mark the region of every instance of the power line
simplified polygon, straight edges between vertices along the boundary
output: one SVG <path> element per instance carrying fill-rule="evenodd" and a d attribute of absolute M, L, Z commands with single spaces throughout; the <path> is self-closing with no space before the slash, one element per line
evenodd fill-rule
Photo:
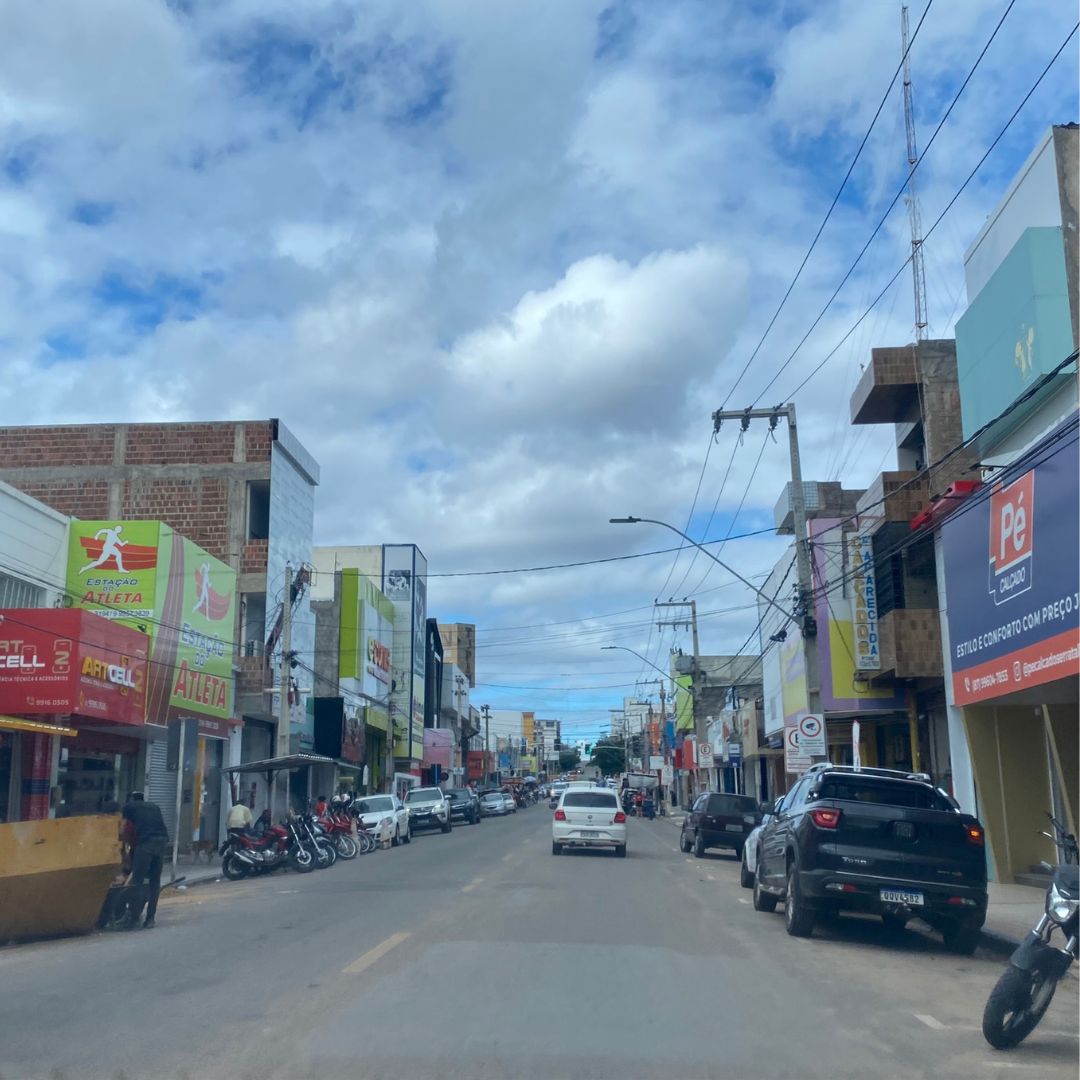
<path fill-rule="evenodd" d="M 840 185 L 795 274 L 761 337 L 721 405 L 721 409 L 725 408 L 755 359 L 789 298 L 837 205 L 885 106 L 906 60 L 933 2 L 929 0 L 884 94 Z"/>
<path fill-rule="evenodd" d="M 911 165 L 902 183 L 853 262 L 806 332 L 784 362 L 754 400 L 754 408 L 790 364 L 821 321 L 857 267 L 907 188 L 919 167 L 925 159 L 936 139 L 998 33 L 1005 19 L 1017 1 L 1011 0 L 939 122 L 916 162 Z M 905 268 L 913 256 L 913 252 L 904 263 Z M 923 238 L 924 242 L 929 235 L 929 231 Z"/>

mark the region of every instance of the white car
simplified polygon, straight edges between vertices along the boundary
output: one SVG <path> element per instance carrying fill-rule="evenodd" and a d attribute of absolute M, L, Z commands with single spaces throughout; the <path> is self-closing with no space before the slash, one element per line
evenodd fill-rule
<path fill-rule="evenodd" d="M 770 819 L 771 814 L 765 814 L 761 823 L 749 833 L 743 845 L 743 849 L 741 858 L 740 883 L 744 888 L 750 889 L 754 888 L 760 836 L 763 829 Z"/>
<path fill-rule="evenodd" d="M 571 787 L 563 792 L 553 818 L 552 827 L 552 855 L 560 855 L 565 847 L 613 848 L 617 857 L 625 857 L 627 852 L 627 829 L 626 818 L 615 792 L 598 788 Z"/>
<path fill-rule="evenodd" d="M 393 846 L 411 841 L 410 819 L 408 811 L 396 795 L 385 794 L 361 797 L 354 804 L 363 825 L 378 832 L 380 822 L 388 818 L 392 821 L 391 842 Z"/>

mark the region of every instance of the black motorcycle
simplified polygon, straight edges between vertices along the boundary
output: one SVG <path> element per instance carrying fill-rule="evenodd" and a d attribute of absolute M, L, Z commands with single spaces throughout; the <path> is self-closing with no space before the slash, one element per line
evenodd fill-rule
<path fill-rule="evenodd" d="M 1076 840 L 1054 816 L 1047 814 L 1057 836 L 1042 834 L 1055 841 L 1064 852 L 1065 862 L 1055 867 L 1044 864 L 1053 874 L 1046 896 L 1045 913 L 1010 958 L 1009 964 L 992 991 L 984 1009 L 982 1028 L 985 1039 L 996 1049 L 1009 1049 L 1016 1046 L 1034 1030 L 1049 1007 L 1058 983 L 1078 956 L 1078 913 L 1080 909 L 1080 854 Z M 1050 942 L 1055 930 L 1060 930 L 1065 939 L 1064 949 Z"/>

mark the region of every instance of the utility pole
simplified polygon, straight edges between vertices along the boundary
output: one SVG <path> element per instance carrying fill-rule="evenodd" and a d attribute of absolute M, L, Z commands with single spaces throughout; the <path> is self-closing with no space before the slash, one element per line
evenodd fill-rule
<path fill-rule="evenodd" d="M 699 702 L 703 688 L 701 684 L 700 650 L 696 609 L 696 599 L 682 602 L 656 602 L 654 606 L 661 608 L 690 607 L 690 620 L 662 620 L 657 623 L 658 628 L 688 626 L 692 632 L 691 704 L 696 747 L 707 741 L 706 718 Z M 692 795 L 697 795 L 700 785 L 700 774 L 697 768 L 690 771 L 694 789 Z"/>
<path fill-rule="evenodd" d="M 719 431 L 723 420 L 739 420 L 745 432 L 751 420 L 769 420 L 770 429 L 775 429 L 780 417 L 786 417 L 788 425 L 791 473 L 790 498 L 795 539 L 799 602 L 796 610 L 801 619 L 801 635 L 803 640 L 807 673 L 808 711 L 821 715 L 820 674 L 817 637 L 817 625 L 813 610 L 813 579 L 798 439 L 795 404 L 789 403 L 772 409 L 718 410 L 713 413 L 714 431 Z"/>
<path fill-rule="evenodd" d="M 486 704 L 481 707 L 481 711 L 484 717 L 484 752 L 485 784 L 490 782 L 491 767 L 490 766 L 490 706 Z"/>
<path fill-rule="evenodd" d="M 282 614 L 279 707 L 278 722 L 276 736 L 276 757 L 288 757 L 290 750 L 291 641 L 292 567 L 287 563 L 285 571 L 285 583 Z M 289 810 L 289 770 L 278 770 L 284 775 L 284 801 L 286 816 Z M 270 804 L 272 810 L 276 796 L 277 771 L 271 781 Z"/>

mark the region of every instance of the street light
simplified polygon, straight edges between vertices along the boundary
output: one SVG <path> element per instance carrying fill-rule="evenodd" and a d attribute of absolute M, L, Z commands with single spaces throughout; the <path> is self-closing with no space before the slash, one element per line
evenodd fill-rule
<path fill-rule="evenodd" d="M 759 589 L 748 580 L 684 532 L 669 523 L 655 519 L 649 519 L 630 516 L 622 518 L 612 518 L 608 521 L 613 524 L 626 524 L 649 523 L 664 527 L 677 534 L 735 577 L 789 620 L 798 623 L 798 618 L 779 605 L 775 600 Z"/>
<path fill-rule="evenodd" d="M 616 649 L 630 652 L 647 665 L 657 671 L 667 679 L 671 678 L 670 673 L 665 671 L 634 650 L 624 646 L 608 645 L 600 647 L 603 650 L 614 650 Z M 686 688 L 690 692 L 692 697 L 696 695 L 696 688 Z"/>

